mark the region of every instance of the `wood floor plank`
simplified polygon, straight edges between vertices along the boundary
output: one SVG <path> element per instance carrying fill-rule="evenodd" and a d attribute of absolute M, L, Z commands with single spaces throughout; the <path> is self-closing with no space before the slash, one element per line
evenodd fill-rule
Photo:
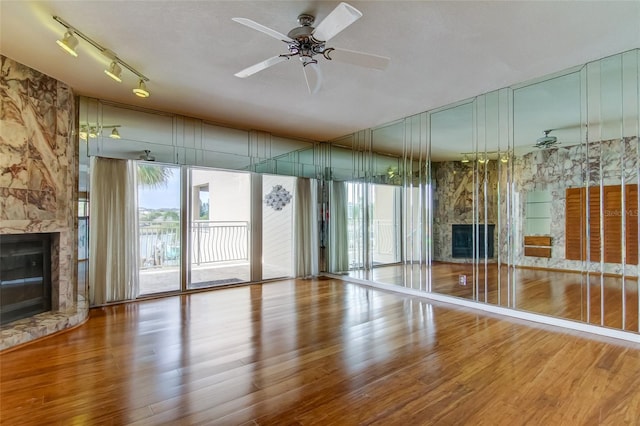
<path fill-rule="evenodd" d="M 334 280 L 293 280 L 210 291 L 93 309 L 89 321 L 76 329 L 0 354 L 0 425 L 82 424 L 100 425 L 215 424 L 227 425 L 474 424 L 636 424 L 640 414 L 640 345 L 581 334 L 504 318 Z"/>

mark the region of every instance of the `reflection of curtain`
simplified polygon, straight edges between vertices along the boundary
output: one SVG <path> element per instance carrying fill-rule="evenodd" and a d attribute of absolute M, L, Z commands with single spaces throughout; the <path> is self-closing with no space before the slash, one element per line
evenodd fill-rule
<path fill-rule="evenodd" d="M 294 261 L 296 277 L 308 277 L 318 275 L 318 235 L 316 202 L 317 198 L 317 180 L 302 178 L 297 178 L 296 182 L 295 205 L 295 230 L 294 234 L 295 248 L 295 257 Z"/>
<path fill-rule="evenodd" d="M 346 191 L 346 183 L 338 181 L 329 182 L 331 191 L 330 202 L 329 231 L 329 247 L 328 270 L 336 273 L 348 271 L 349 267 L 348 262 L 348 242 L 347 219 L 347 205 L 348 201 Z"/>
<path fill-rule="evenodd" d="M 91 166 L 90 231 L 90 258 L 89 265 L 90 287 L 90 304 L 99 305 L 110 302 L 137 298 L 139 288 L 138 273 L 138 237 L 136 211 L 136 189 L 135 176 L 136 164 L 132 161 L 93 157 Z"/>

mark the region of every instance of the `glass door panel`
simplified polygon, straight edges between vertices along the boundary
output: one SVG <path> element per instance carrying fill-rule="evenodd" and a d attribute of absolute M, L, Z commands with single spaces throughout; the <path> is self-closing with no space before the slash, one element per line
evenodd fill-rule
<path fill-rule="evenodd" d="M 188 288 L 192 289 L 250 281 L 250 242 L 251 188 L 251 181 L 249 173 L 192 168 L 191 172 L 189 232 L 190 263 Z"/>
<path fill-rule="evenodd" d="M 170 291 L 177 291 L 181 289 L 180 268 L 180 255 L 181 251 L 180 226 L 181 215 L 180 168 L 173 166 L 140 162 L 137 168 L 138 212 L 138 219 L 140 254 L 140 295 L 145 295 Z"/>
<path fill-rule="evenodd" d="M 366 261 L 366 244 L 365 237 L 366 233 L 365 229 L 367 204 L 365 200 L 365 184 L 360 182 L 347 182 L 346 186 L 347 192 L 347 221 L 348 251 L 349 275 L 363 279 Z"/>
<path fill-rule="evenodd" d="M 400 193 L 401 187 L 397 186 L 380 184 L 372 184 L 371 202 L 372 206 L 370 228 L 372 258 L 373 266 L 396 263 L 400 262 L 401 258 L 400 231 L 401 226 L 400 219 Z"/>
<path fill-rule="evenodd" d="M 262 279 L 289 277 L 293 276 L 293 219 L 294 191 L 296 178 L 287 176 L 262 175 L 262 198 L 263 202 L 262 213 Z"/>

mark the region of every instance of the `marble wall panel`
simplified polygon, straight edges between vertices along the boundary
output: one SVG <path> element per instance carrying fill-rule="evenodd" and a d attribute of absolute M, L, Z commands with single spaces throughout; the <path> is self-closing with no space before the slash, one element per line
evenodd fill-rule
<path fill-rule="evenodd" d="M 77 289 L 76 252 L 77 216 L 76 210 L 78 165 L 77 142 L 75 138 L 75 98 L 71 89 L 63 83 L 0 55 L 0 100 L 2 107 L 0 114 L 0 213 L 0 234 L 11 234 L 51 232 L 54 236 L 52 246 L 52 311 L 2 326 L 1 350 L 79 324 L 87 317 L 88 307 L 84 300 L 80 300 Z"/>
<path fill-rule="evenodd" d="M 464 262 L 470 260 L 453 258 L 451 251 L 451 232 L 453 224 L 474 224 L 474 199 L 480 223 L 485 223 L 485 215 L 489 224 L 496 224 L 498 213 L 497 197 L 498 169 L 497 162 L 492 161 L 474 171 L 472 163 L 462 163 L 458 161 L 432 163 L 433 180 L 435 184 L 433 222 L 433 250 L 434 260 L 452 262 Z M 486 181 L 487 191 L 486 198 L 483 189 Z M 474 174 L 477 170 L 478 172 L 474 182 Z M 485 213 L 485 197 L 487 207 Z"/>
<path fill-rule="evenodd" d="M 619 264 L 601 264 L 597 261 L 585 266 L 584 262 L 565 259 L 565 226 L 566 188 L 606 185 L 620 185 L 623 180 L 628 183 L 637 183 L 638 175 L 638 137 L 628 137 L 623 139 L 602 141 L 532 152 L 518 159 L 515 166 L 516 189 L 520 200 L 517 217 L 513 217 L 517 230 L 514 251 L 515 265 L 581 271 L 586 269 L 590 271 L 621 274 L 624 267 Z M 524 257 L 522 244 L 525 222 L 525 205 L 527 192 L 549 190 L 553 200 L 551 207 L 551 222 L 552 252 L 551 258 Z"/>
<path fill-rule="evenodd" d="M 29 133 L 28 129 L 19 123 L 12 120 L 0 120 L 0 126 L 3 130 L 0 133 L 0 188 L 20 188 L 24 189 L 28 188 L 28 182 L 29 176 L 27 164 L 25 160 L 28 156 L 28 147 Z"/>
<path fill-rule="evenodd" d="M 2 195 L 0 198 L 0 221 L 21 221 L 27 219 L 28 199 L 28 189 L 12 188 L 0 188 L 0 194 Z"/>

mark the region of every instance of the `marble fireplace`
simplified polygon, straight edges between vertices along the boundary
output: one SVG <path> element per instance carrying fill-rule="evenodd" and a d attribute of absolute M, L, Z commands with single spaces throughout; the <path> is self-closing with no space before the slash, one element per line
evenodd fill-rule
<path fill-rule="evenodd" d="M 51 234 L 50 256 L 51 306 L 49 310 L 2 324 L 0 328 L 0 350 L 4 350 L 82 323 L 88 316 L 88 305 L 78 292 L 76 263 L 77 257 L 77 188 L 78 152 L 74 129 L 76 104 L 71 88 L 65 84 L 0 54 L 0 100 L 2 104 L 0 117 L 0 235 Z"/>

